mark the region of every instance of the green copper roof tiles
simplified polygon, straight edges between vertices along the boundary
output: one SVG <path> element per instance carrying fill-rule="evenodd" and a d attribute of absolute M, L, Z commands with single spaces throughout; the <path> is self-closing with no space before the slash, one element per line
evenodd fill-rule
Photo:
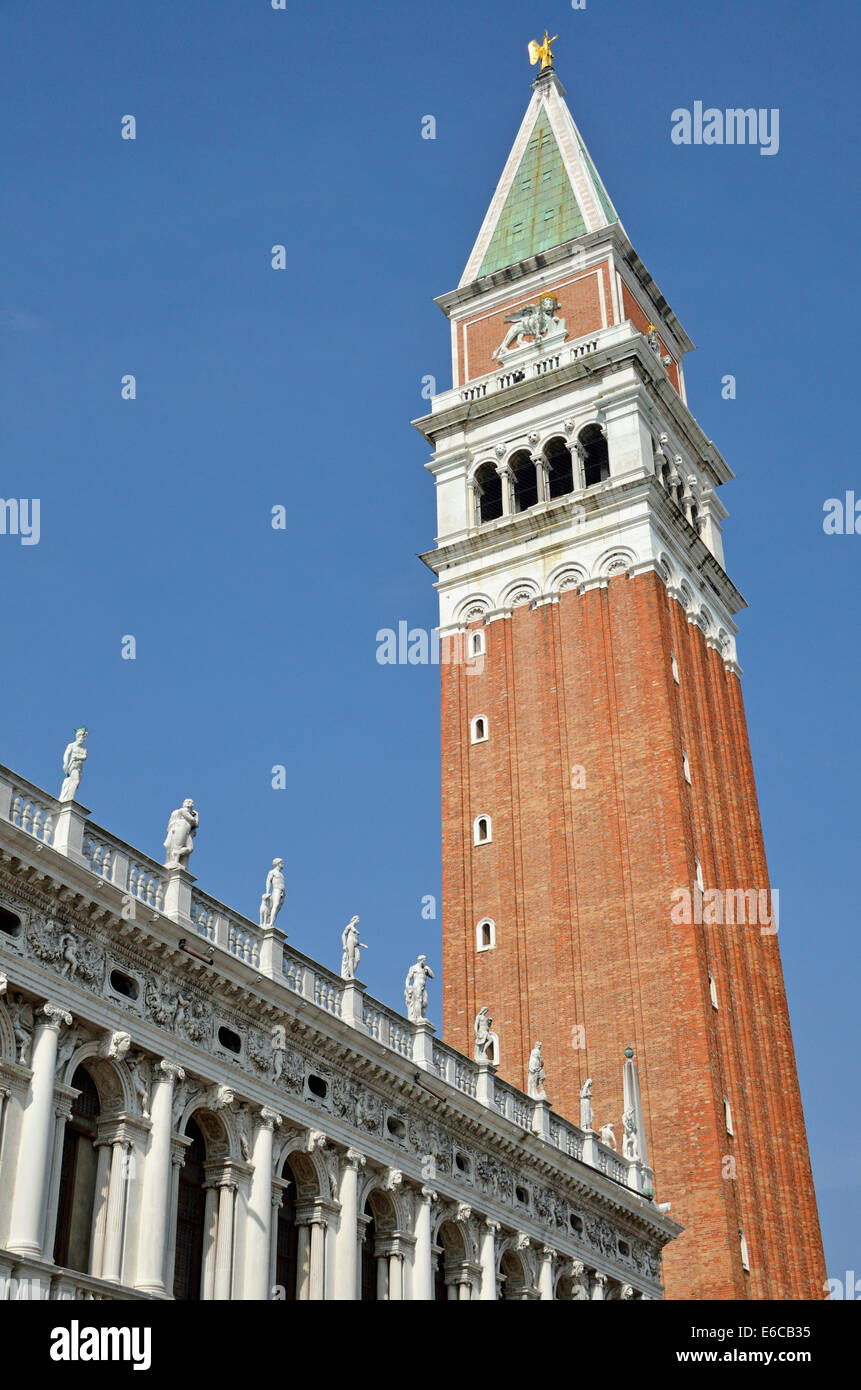
<path fill-rule="evenodd" d="M 542 112 L 536 123 L 479 271 L 479 276 L 484 276 L 585 233 L 586 226 L 546 114 Z M 598 191 L 606 213 L 606 198 Z M 616 218 L 611 208 L 607 215 L 612 221 Z M 597 190 L 601 189 L 592 170 Z"/>

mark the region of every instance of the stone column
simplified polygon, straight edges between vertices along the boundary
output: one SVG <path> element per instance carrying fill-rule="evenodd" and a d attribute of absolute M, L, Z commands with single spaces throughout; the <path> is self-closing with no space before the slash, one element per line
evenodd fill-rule
<path fill-rule="evenodd" d="M 461 1301 L 470 1301 L 472 1297 L 472 1288 L 470 1279 L 462 1279 L 458 1286 L 458 1299 Z"/>
<path fill-rule="evenodd" d="M 213 1299 L 217 1301 L 228 1301 L 231 1297 L 234 1212 L 236 1184 L 228 1181 L 223 1181 L 218 1188 L 218 1214 L 216 1240 Z"/>
<path fill-rule="evenodd" d="M 607 1276 L 602 1273 L 594 1273 L 592 1277 L 592 1284 L 591 1299 L 594 1301 L 603 1301 L 605 1298 L 605 1287 L 607 1283 Z"/>
<path fill-rule="evenodd" d="M 366 1158 L 358 1151 L 350 1147 L 343 1159 L 339 1189 L 339 1199 L 341 1208 L 336 1243 L 335 1278 L 334 1295 L 337 1300 L 355 1300 L 357 1295 L 359 1268 L 358 1219 L 358 1185 L 359 1171 L 366 1165 Z"/>
<path fill-rule="evenodd" d="M 299 1224 L 297 1220 L 297 1281 L 296 1296 L 297 1300 L 307 1300 L 310 1296 L 310 1223 L 306 1221 Z"/>
<path fill-rule="evenodd" d="M 102 1263 L 107 1213 L 111 1156 L 111 1143 L 103 1138 L 97 1141 L 97 1169 L 95 1191 L 95 1202 L 91 1235 L 89 1263 L 89 1271 L 96 1277 L 101 1277 Z"/>
<path fill-rule="evenodd" d="M 149 1146 L 144 1165 L 141 1199 L 139 1240 L 135 1289 L 159 1295 L 167 1292 L 164 1281 L 168 1223 L 175 1221 L 175 1212 L 168 1212 L 172 1168 L 171 1157 L 172 1111 L 175 1080 L 184 1080 L 185 1072 L 180 1066 L 163 1059 L 153 1067 L 153 1083 L 150 1110 L 151 1129 Z"/>
<path fill-rule="evenodd" d="M 246 1236 L 246 1268 L 244 1298 L 264 1301 L 269 1294 L 270 1261 L 272 1241 L 272 1165 L 274 1129 L 281 1124 L 281 1115 L 265 1106 L 260 1112 L 252 1153 L 253 1172 L 249 1197 Z"/>
<path fill-rule="evenodd" d="M 325 1282 L 325 1247 L 326 1221 L 321 1215 L 312 1219 L 311 1226 L 310 1254 L 309 1289 L 308 1296 L 310 1300 L 319 1301 L 324 1300 Z"/>
<path fill-rule="evenodd" d="M 218 1187 L 214 1181 L 205 1185 L 204 1238 L 200 1297 L 202 1301 L 211 1301 L 214 1295 L 216 1238 L 218 1221 Z"/>
<path fill-rule="evenodd" d="M 53 1152 L 50 1169 L 49 1190 L 42 1234 L 42 1259 L 53 1262 L 62 1162 L 66 1122 L 70 1116 L 72 1088 L 63 1088 L 69 1091 L 55 1107 Z"/>
<path fill-rule="evenodd" d="M 549 467 L 544 455 L 539 453 L 533 453 L 531 458 L 536 470 L 538 503 L 550 501 L 549 478 Z"/>
<path fill-rule="evenodd" d="M 126 1177 L 126 1155 L 130 1146 L 126 1140 L 114 1139 L 112 1143 L 105 1225 L 104 1245 L 102 1258 L 101 1277 L 109 1282 L 121 1283 L 121 1272 L 124 1225 Z"/>
<path fill-rule="evenodd" d="M 502 513 L 504 517 L 513 514 L 514 491 L 513 482 L 513 476 L 510 468 L 505 465 L 497 467 L 497 471 L 501 479 L 502 491 Z"/>
<path fill-rule="evenodd" d="M 553 1301 L 554 1297 L 554 1262 L 557 1257 L 557 1251 L 551 1247 L 545 1246 L 541 1249 L 538 1285 L 541 1300 Z"/>
<path fill-rule="evenodd" d="M 423 1186 L 417 1199 L 414 1231 L 415 1239 L 413 1275 L 413 1298 L 417 1301 L 432 1301 L 434 1297 L 433 1258 L 431 1233 L 432 1227 L 432 1207 L 437 1198 L 437 1193 L 431 1189 Z"/>
<path fill-rule="evenodd" d="M 486 1218 L 481 1233 L 480 1259 L 481 1267 L 481 1286 L 480 1297 L 482 1301 L 495 1301 L 497 1297 L 496 1250 L 496 1238 L 501 1228 L 500 1223 Z"/>
<path fill-rule="evenodd" d="M 468 525 L 471 530 L 480 524 L 480 496 L 477 483 L 474 478 L 470 478 L 467 484 L 468 494 Z"/>
<path fill-rule="evenodd" d="M 389 1264 L 389 1301 L 401 1301 L 403 1297 L 403 1257 L 401 1253 L 393 1251 L 388 1256 Z"/>
<path fill-rule="evenodd" d="M 3 1127 L 3 1117 L 5 1102 L 9 1097 L 10 1091 L 5 1087 L 0 1084 L 0 1143 L 2 1143 Z M 0 996 L 4 992 L 0 989 Z"/>
<path fill-rule="evenodd" d="M 269 1263 L 269 1286 L 267 1292 L 267 1298 L 272 1298 L 277 1284 L 277 1257 L 278 1223 L 277 1214 L 283 1204 L 283 1192 L 281 1188 L 273 1186 L 271 1190 L 271 1217 Z M 285 1288 L 285 1299 L 287 1292 Z"/>
<path fill-rule="evenodd" d="M 176 1217 L 178 1210 L 178 1202 L 180 1171 L 185 1161 L 185 1150 L 191 1143 L 191 1139 L 183 1139 L 181 1143 L 176 1139 L 172 1139 L 171 1150 L 171 1178 L 169 1202 L 170 1219 L 168 1229 L 168 1239 L 165 1275 L 165 1283 L 168 1293 L 172 1293 L 175 1276 L 176 1232 Z"/>
<path fill-rule="evenodd" d="M 387 1301 L 388 1297 L 388 1260 L 386 1255 L 382 1254 L 378 1254 L 375 1249 L 376 1263 L 376 1287 L 377 1301 Z"/>
<path fill-rule="evenodd" d="M 19 1153 L 26 1159 L 18 1165 L 13 1196 L 8 1250 L 21 1256 L 40 1257 L 42 1249 L 42 1224 L 46 1203 L 54 1122 L 54 1094 L 58 1036 L 61 1023 L 71 1026 L 72 1016 L 57 1005 L 46 1003 L 39 1012 L 34 1033 L 30 1103 L 24 1111 L 21 1125 Z"/>

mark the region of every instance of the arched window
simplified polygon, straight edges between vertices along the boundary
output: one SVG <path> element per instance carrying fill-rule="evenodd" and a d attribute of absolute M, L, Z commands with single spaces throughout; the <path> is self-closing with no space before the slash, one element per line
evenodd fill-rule
<path fill-rule="evenodd" d="M 745 1272 L 750 1272 L 749 1253 L 745 1235 L 741 1227 L 738 1232 L 739 1236 L 740 1250 L 742 1266 Z"/>
<path fill-rule="evenodd" d="M 70 1084 L 81 1092 L 73 1102 L 65 1131 L 61 1167 L 58 1211 L 53 1260 L 59 1265 L 82 1272 L 90 1270 L 90 1252 L 97 1179 L 97 1153 L 95 1143 L 100 1104 L 97 1088 L 85 1067 L 78 1066 Z"/>
<path fill-rule="evenodd" d="M 549 441 L 543 451 L 548 464 L 549 494 L 551 500 L 571 493 L 576 489 L 571 454 L 563 438 L 554 438 Z"/>
<path fill-rule="evenodd" d="M 174 1283 L 174 1298 L 179 1301 L 199 1301 L 201 1297 L 205 1212 L 204 1165 L 206 1158 L 206 1146 L 202 1132 L 194 1120 L 189 1118 L 184 1134 L 193 1141 L 185 1151 L 184 1162 L 179 1172 L 176 1230 L 176 1249 Z"/>
<path fill-rule="evenodd" d="M 538 496 L 537 469 L 528 451 L 520 451 L 512 457 L 509 466 L 511 470 L 513 491 L 513 511 L 518 514 L 537 504 Z"/>
<path fill-rule="evenodd" d="M 284 1164 L 281 1175 L 288 1185 L 283 1189 L 281 1206 L 277 1209 L 275 1282 L 284 1292 L 284 1300 L 289 1301 L 296 1300 L 297 1275 L 298 1229 L 296 1223 L 295 1196 L 297 1190 L 295 1178 L 288 1159 Z"/>
<path fill-rule="evenodd" d="M 480 815 L 475 819 L 474 826 L 474 844 L 478 845 L 490 842 L 492 838 L 492 828 L 490 816 L 485 815 Z"/>
<path fill-rule="evenodd" d="M 682 761 L 684 778 L 689 785 L 692 781 L 689 761 L 686 753 L 683 750 L 682 755 Z"/>
<path fill-rule="evenodd" d="M 476 931 L 476 949 L 479 951 L 486 951 L 494 948 L 496 944 L 495 929 L 495 924 L 492 919 L 483 919 L 477 924 Z"/>
<path fill-rule="evenodd" d="M 695 876 L 697 885 L 700 891 L 704 892 L 705 888 L 702 867 L 700 861 L 697 856 L 695 859 Z"/>
<path fill-rule="evenodd" d="M 677 661 L 674 653 L 671 653 L 671 668 L 674 682 L 680 685 L 680 676 Z"/>
<path fill-rule="evenodd" d="M 477 630 L 469 634 L 467 650 L 469 659 L 484 655 L 486 650 L 485 633 L 481 630 Z"/>
<path fill-rule="evenodd" d="M 488 737 L 488 721 L 485 715 L 474 716 L 471 722 L 471 743 L 477 743 L 487 741 Z"/>
<path fill-rule="evenodd" d="M 599 426 L 595 424 L 587 425 L 580 433 L 579 442 L 585 454 L 584 463 L 584 480 L 587 487 L 595 485 L 608 479 L 610 475 L 608 448 L 606 439 Z"/>
<path fill-rule="evenodd" d="M 503 513 L 502 480 L 494 464 L 490 462 L 480 465 L 475 474 L 475 481 L 477 488 L 479 515 L 480 522 L 484 523 L 501 517 Z"/>

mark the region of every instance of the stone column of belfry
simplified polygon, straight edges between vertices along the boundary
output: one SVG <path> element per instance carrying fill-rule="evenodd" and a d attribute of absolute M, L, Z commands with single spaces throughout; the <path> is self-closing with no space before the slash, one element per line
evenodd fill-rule
<path fill-rule="evenodd" d="M 247 1212 L 245 1265 L 246 1271 L 244 1295 L 246 1299 L 265 1300 L 269 1295 L 270 1272 L 270 1257 L 272 1242 L 272 1169 L 274 1130 L 281 1124 L 281 1116 L 265 1106 L 260 1112 L 252 1152 L 253 1170 Z"/>
<path fill-rule="evenodd" d="M 141 1291 L 157 1294 L 165 1294 L 165 1271 L 168 1221 L 175 1218 L 168 1210 L 168 1201 L 171 1188 L 172 1158 L 171 1154 L 172 1112 L 175 1081 L 183 1081 L 185 1074 L 183 1068 L 163 1058 L 153 1069 L 153 1089 L 150 1108 L 150 1137 L 144 1166 L 140 1213 L 140 1230 L 135 1287 Z"/>
<path fill-rule="evenodd" d="M 54 1121 L 54 1096 L 58 1035 L 61 1023 L 71 1026 L 71 1014 L 49 1001 L 38 1012 L 32 1055 L 32 1076 L 30 1088 L 30 1102 L 23 1114 L 19 1152 L 23 1156 L 16 1173 L 8 1247 L 13 1253 L 35 1257 L 41 1255 L 43 1215 L 45 1210 Z"/>
<path fill-rule="evenodd" d="M 356 1301 L 358 1290 L 359 1270 L 358 1217 L 358 1188 L 359 1174 L 366 1164 L 365 1156 L 351 1147 L 342 1158 L 339 1188 L 340 1213 L 335 1248 L 334 1297 L 339 1300 Z"/>

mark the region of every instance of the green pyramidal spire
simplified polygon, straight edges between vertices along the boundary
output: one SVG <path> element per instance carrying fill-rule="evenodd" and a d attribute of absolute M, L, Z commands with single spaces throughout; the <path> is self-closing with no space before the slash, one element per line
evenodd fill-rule
<path fill-rule="evenodd" d="M 521 161 L 479 272 L 483 276 L 580 235 L 588 229 L 564 165 L 561 153 L 546 112 L 542 110 Z"/>
<path fill-rule="evenodd" d="M 564 90 L 550 67 L 533 83 L 534 94 L 467 268 L 464 279 L 477 279 L 619 220 L 563 98 Z"/>

